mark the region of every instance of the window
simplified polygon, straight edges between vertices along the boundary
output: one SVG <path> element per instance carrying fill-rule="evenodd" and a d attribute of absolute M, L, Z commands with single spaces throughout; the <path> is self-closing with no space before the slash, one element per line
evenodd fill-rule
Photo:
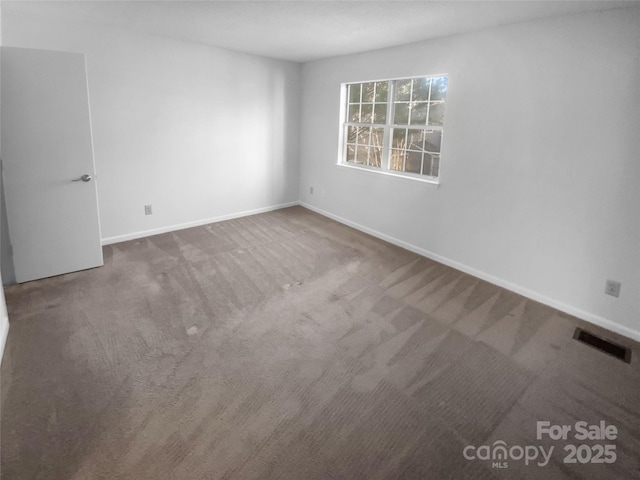
<path fill-rule="evenodd" d="M 437 180 L 439 176 L 441 149 L 447 87 L 447 76 L 438 76 L 345 84 L 344 122 L 343 126 L 340 164 L 428 180 Z"/>

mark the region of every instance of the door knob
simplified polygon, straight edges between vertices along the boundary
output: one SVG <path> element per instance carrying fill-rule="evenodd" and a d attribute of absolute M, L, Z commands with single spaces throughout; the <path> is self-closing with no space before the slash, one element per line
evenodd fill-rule
<path fill-rule="evenodd" d="M 87 182 L 91 181 L 92 177 L 92 176 L 88 174 L 84 174 L 86 175 L 83 175 L 79 178 L 72 180 L 74 182 L 80 181 Z"/>

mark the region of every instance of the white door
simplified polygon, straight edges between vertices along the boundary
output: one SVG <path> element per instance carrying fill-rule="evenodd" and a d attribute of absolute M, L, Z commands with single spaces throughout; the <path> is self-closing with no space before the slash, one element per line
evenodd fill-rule
<path fill-rule="evenodd" d="M 13 251 L 16 279 L 19 283 L 103 265 L 98 210 L 85 58 L 82 54 L 1 47 L 0 111 L 1 150 L 9 232 Z"/>

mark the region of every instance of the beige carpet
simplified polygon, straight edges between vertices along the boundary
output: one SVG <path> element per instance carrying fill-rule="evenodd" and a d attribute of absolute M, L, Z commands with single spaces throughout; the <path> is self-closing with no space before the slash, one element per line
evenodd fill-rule
<path fill-rule="evenodd" d="M 297 207 L 105 247 L 105 267 L 7 288 L 11 327 L 1 371 L 2 402 L 1 419 L 2 479 L 133 479 L 303 479 L 640 479 L 640 374 L 636 343 L 606 334 L 635 349 L 630 365 L 571 339 L 579 320 Z M 492 468 L 492 461 L 464 459 L 464 447 L 490 445 L 500 440 L 510 446 L 556 447 L 546 467 L 510 459 L 506 468 Z M 557 441 L 535 438 L 538 420 L 570 425 L 578 421 L 614 424 L 620 433 L 615 441 Z M 563 463 L 566 444 L 613 444 L 618 458 L 612 463 Z"/>

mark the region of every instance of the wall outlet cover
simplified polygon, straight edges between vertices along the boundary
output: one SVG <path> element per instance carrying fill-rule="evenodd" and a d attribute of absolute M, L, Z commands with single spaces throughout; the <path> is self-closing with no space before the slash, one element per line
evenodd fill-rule
<path fill-rule="evenodd" d="M 605 294 L 610 295 L 615 297 L 619 297 L 621 285 L 621 283 L 617 281 L 607 279 L 605 287 Z"/>

